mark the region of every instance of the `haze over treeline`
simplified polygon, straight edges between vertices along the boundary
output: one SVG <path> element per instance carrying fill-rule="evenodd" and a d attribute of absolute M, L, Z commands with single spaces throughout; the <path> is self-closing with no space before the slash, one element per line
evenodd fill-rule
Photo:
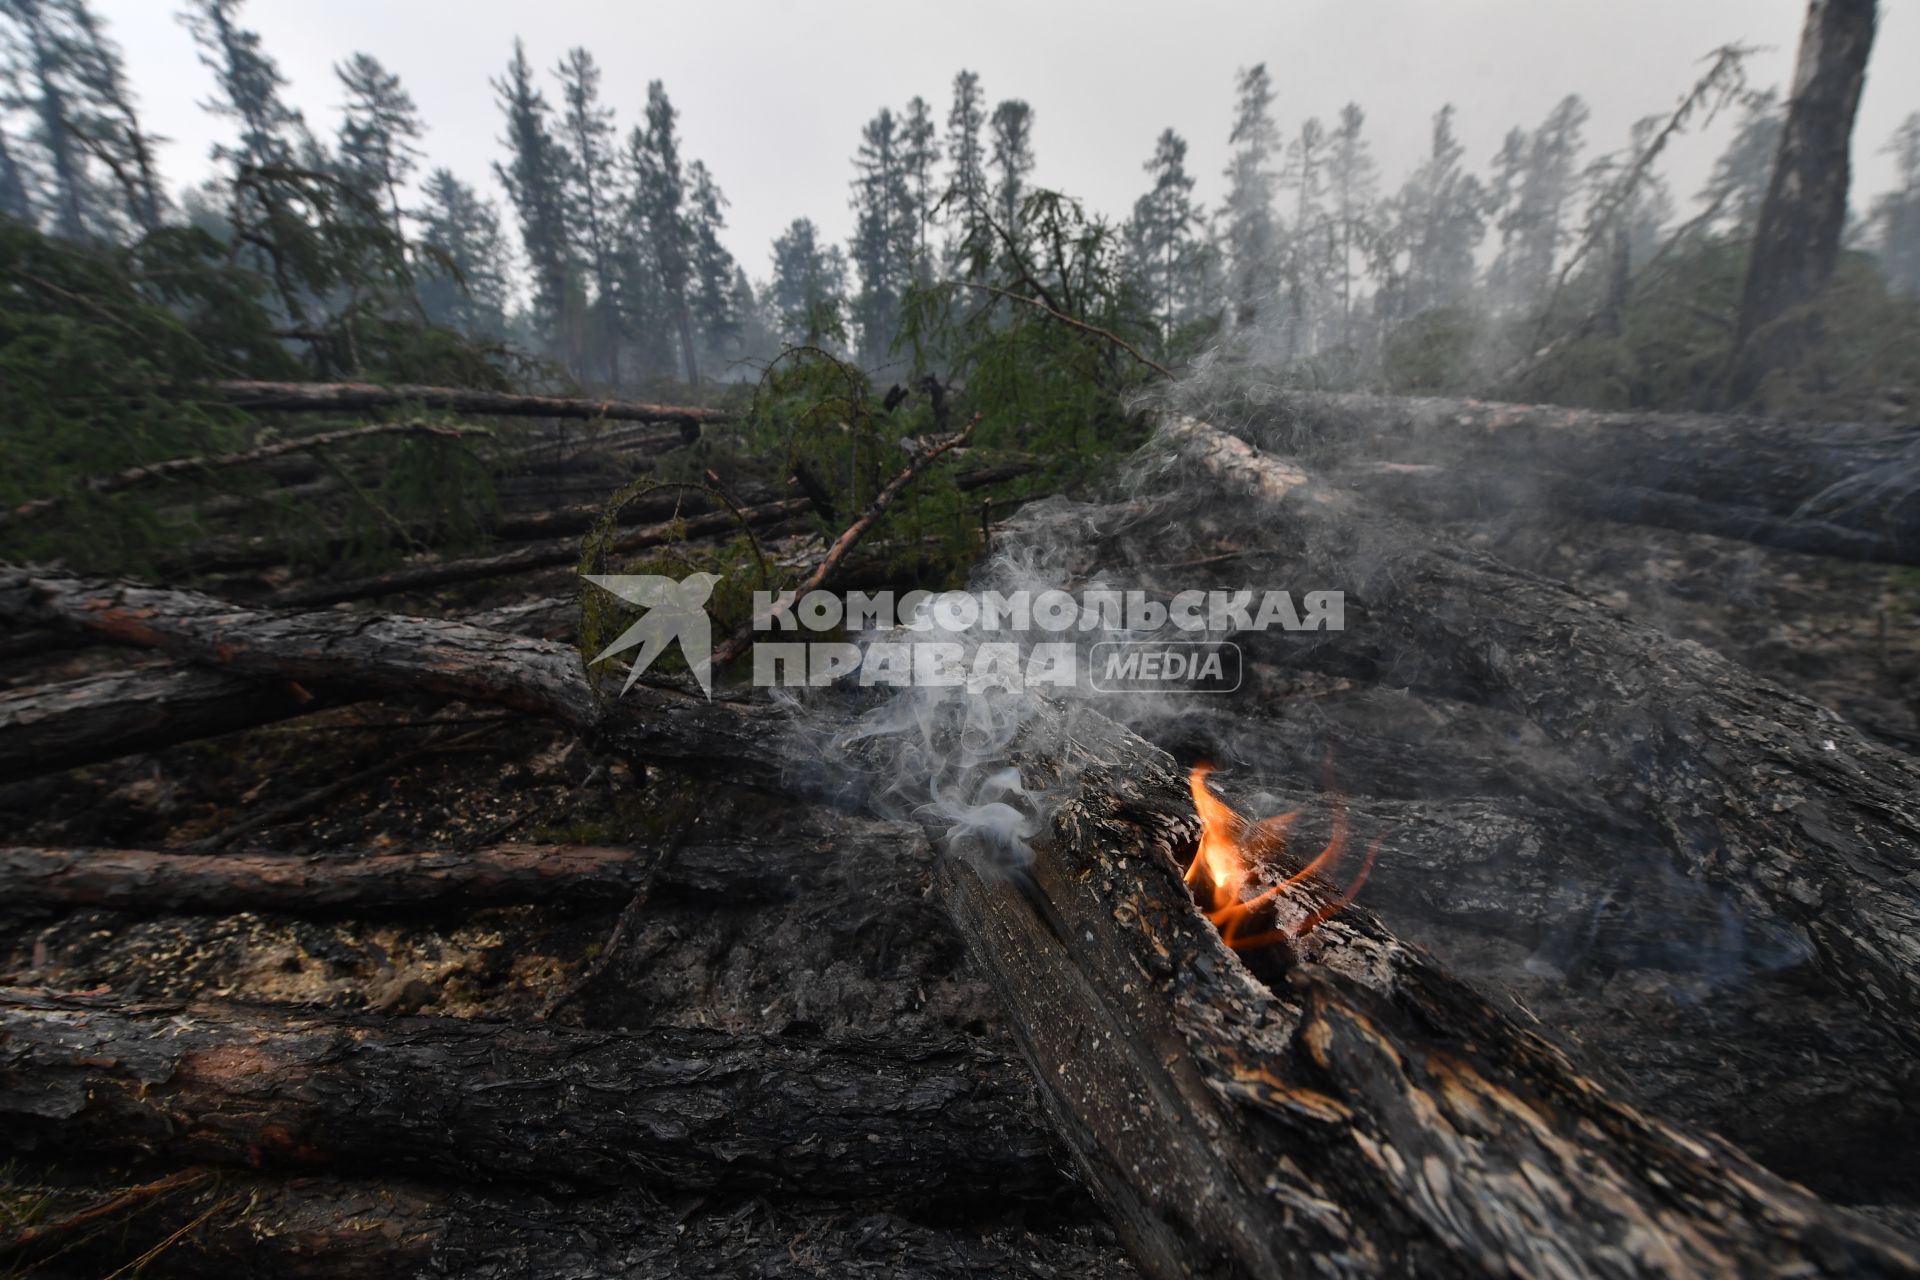
<path fill-rule="evenodd" d="M 436 164 L 434 126 L 375 47 L 337 63 L 332 110 L 305 112 L 240 0 L 193 0 L 177 15 L 194 40 L 203 108 L 222 123 L 212 178 L 179 187 L 162 170 L 112 31 L 85 0 L 9 0 L 3 7 L 8 97 L 0 129 L 0 210 L 64 239 L 128 243 L 168 222 L 196 224 L 271 279 L 290 335 L 366 296 L 338 255 L 389 256 L 407 305 L 431 323 L 514 344 L 593 384 L 734 377 L 792 343 L 816 343 L 875 367 L 930 359 L 916 302 L 931 290 L 1017 288 L 1022 298 L 1074 312 L 1021 268 L 1039 240 L 1065 241 L 1036 220 L 1067 217 L 1122 315 L 1160 356 L 1187 356 L 1239 335 L 1310 382 L 1439 390 L 1512 367 L 1564 327 L 1631 342 L 1628 314 L 1662 290 L 1685 290 L 1695 325 L 1715 326 L 1715 291 L 1729 288 L 1771 175 L 1782 111 L 1780 92 L 1749 75 L 1750 51 L 1714 51 L 1622 137 L 1596 131 L 1588 102 L 1570 91 L 1537 119 L 1514 121 L 1494 156 L 1472 153 L 1455 107 L 1436 103 L 1417 164 L 1391 172 L 1374 157 L 1377 122 L 1364 101 L 1298 120 L 1280 111 L 1282 66 L 1252 60 L 1233 71 L 1224 173 L 1200 172 L 1181 131 L 1112 142 L 1103 163 L 1138 172 L 1133 207 L 1111 219 L 1053 199 L 1034 109 L 1017 84 L 988 84 L 968 68 L 900 103 L 880 103 L 846 147 L 851 235 L 834 237 L 831 211 L 795 207 L 772 245 L 743 246 L 729 231 L 728 179 L 691 151 L 669 81 L 609 88 L 594 49 L 576 46 L 553 64 L 536 63 L 519 41 L 470 73 L 490 83 L 499 143 L 488 175 Z M 1895 297 L 1920 292 L 1920 113 L 1887 138 L 1894 187 L 1856 200 L 1847 241 Z M 1717 119 L 1730 138 L 1702 184 L 1679 189 L 1666 177 L 1674 149 Z M 295 222 L 314 233 L 302 248 L 287 239 Z M 1620 392 L 1662 400 L 1684 388 Z"/>

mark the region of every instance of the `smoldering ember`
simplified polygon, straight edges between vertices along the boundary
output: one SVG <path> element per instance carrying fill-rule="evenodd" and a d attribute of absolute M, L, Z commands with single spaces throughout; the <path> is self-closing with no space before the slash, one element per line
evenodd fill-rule
<path fill-rule="evenodd" d="M 0 1257 L 5 1276 L 960 1277 L 1875 1277 L 1920 1274 L 1920 136 L 1915 14 L 1868 0 L 1561 6 L 1028 6 L 1018 18 L 751 4 L 719 29 L 688 5 L 331 5 L 284 0 L 0 0 Z"/>

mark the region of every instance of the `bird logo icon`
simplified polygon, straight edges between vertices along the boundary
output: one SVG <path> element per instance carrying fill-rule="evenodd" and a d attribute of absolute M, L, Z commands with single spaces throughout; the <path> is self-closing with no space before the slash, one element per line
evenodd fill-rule
<path fill-rule="evenodd" d="M 626 602 L 648 611 L 588 663 L 593 666 L 637 646 L 622 693 L 626 692 L 670 644 L 678 643 L 685 660 L 706 696 L 711 699 L 712 642 L 710 621 L 704 607 L 720 577 L 711 573 L 695 572 L 680 580 L 660 575 L 582 575 L 590 582 Z"/>

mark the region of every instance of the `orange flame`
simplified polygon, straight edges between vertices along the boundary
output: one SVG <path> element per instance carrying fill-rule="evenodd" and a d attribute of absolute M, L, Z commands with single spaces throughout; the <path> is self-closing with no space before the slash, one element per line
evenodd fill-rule
<path fill-rule="evenodd" d="M 1347 845 L 1349 833 L 1343 799 L 1335 792 L 1332 807 L 1332 828 L 1327 844 L 1305 867 L 1247 897 L 1242 896 L 1262 868 L 1285 855 L 1287 831 L 1300 814 L 1298 810 L 1251 822 L 1223 802 L 1205 783 L 1214 767 L 1204 762 L 1191 769 L 1190 788 L 1202 829 L 1198 849 L 1184 876 L 1229 948 L 1247 950 L 1302 936 L 1352 902 L 1371 871 L 1383 838 L 1375 838 L 1356 877 L 1339 896 L 1314 910 L 1303 922 L 1284 928 L 1259 928 L 1258 921 L 1271 917 L 1271 903 L 1280 892 L 1310 877 L 1326 877 L 1337 869 Z"/>

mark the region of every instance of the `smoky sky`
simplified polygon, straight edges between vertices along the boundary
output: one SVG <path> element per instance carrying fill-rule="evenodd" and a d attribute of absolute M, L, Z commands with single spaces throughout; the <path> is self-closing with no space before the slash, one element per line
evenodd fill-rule
<path fill-rule="evenodd" d="M 1271 0 L 1255 4 L 1210 0 L 979 0 L 963 5 L 900 0 L 722 3 L 623 3 L 587 0 L 252 0 L 242 13 L 290 82 L 288 97 L 324 137 L 337 127 L 341 94 L 331 68 L 357 51 L 368 51 L 401 76 L 427 123 L 427 160 L 492 193 L 502 122 L 488 79 L 499 76 L 519 35 L 536 67 L 551 69 L 575 45 L 589 48 L 603 68 L 603 94 L 626 130 L 641 114 L 649 80 L 662 79 L 680 112 L 684 156 L 706 160 L 729 198 L 727 243 L 757 280 L 768 275 L 771 240 L 795 217 L 811 217 L 838 241 L 851 231 L 848 181 L 861 126 L 879 110 L 923 95 L 944 125 L 955 71 L 979 72 L 988 101 L 1024 97 L 1035 109 L 1033 182 L 1083 197 L 1094 211 L 1121 218 L 1146 186 L 1142 168 L 1160 131 L 1170 126 L 1188 140 L 1197 199 L 1210 206 L 1222 196 L 1236 68 L 1265 61 L 1276 85 L 1275 115 L 1284 134 L 1315 114 L 1328 123 L 1349 100 L 1362 105 L 1385 191 L 1396 187 L 1425 151 L 1432 112 L 1451 101 L 1470 164 L 1483 172 L 1509 127 L 1537 124 L 1560 96 L 1577 91 L 1590 102 L 1589 155 L 1623 146 L 1634 119 L 1668 111 L 1703 71 L 1702 57 L 1727 42 L 1761 46 L 1748 61 L 1750 84 L 1786 88 L 1806 0 Z M 170 0 L 94 0 L 123 47 L 149 129 L 168 138 L 162 161 L 176 188 L 209 174 L 208 149 L 233 126 L 199 109 L 212 87 Z M 1920 4 L 1885 3 L 1854 143 L 1856 210 L 1893 182 L 1883 146 L 1903 116 L 1920 108 Z M 1725 121 L 1672 147 L 1662 167 L 1684 212 L 1727 134 Z"/>

